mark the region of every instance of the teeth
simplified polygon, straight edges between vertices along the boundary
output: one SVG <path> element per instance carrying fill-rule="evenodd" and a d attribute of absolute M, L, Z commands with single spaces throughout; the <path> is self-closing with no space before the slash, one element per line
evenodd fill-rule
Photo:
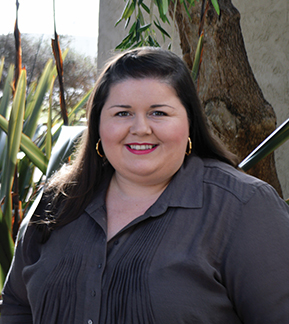
<path fill-rule="evenodd" d="M 129 145 L 131 149 L 138 150 L 148 150 L 153 148 L 154 147 L 156 146 L 154 145 Z"/>

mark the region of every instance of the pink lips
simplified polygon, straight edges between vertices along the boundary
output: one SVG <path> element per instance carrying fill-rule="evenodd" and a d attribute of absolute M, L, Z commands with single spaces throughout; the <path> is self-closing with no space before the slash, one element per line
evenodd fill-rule
<path fill-rule="evenodd" d="M 129 152 L 130 152 L 137 155 L 141 155 L 148 154 L 152 152 L 156 149 L 158 145 L 149 143 L 130 143 L 125 145 Z"/>

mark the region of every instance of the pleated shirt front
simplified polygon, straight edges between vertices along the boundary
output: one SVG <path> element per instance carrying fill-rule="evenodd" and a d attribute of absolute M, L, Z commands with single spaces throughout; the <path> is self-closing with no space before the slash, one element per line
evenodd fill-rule
<path fill-rule="evenodd" d="M 146 212 L 124 228 L 108 242 L 106 235 L 106 214 L 105 199 L 108 182 L 102 186 L 95 198 L 77 220 L 54 232 L 45 244 L 39 244 L 37 230 L 33 225 L 29 226 L 16 251 L 16 255 L 5 286 L 3 297 L 2 323 L 74 324 L 163 324 L 202 323 L 206 324 L 275 323 L 288 323 L 289 313 L 289 227 L 288 208 L 271 187 L 260 180 L 246 175 L 221 162 L 201 159 L 194 156 L 188 159 L 156 202 Z"/>

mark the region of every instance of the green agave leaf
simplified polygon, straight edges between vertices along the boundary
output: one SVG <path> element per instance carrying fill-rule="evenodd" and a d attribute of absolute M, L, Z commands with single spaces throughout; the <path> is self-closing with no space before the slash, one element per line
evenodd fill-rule
<path fill-rule="evenodd" d="M 4 87 L 3 94 L 0 105 L 0 115 L 4 116 L 5 118 L 7 117 L 6 115 L 8 110 L 9 102 L 11 98 L 12 90 L 12 86 L 14 71 L 14 65 L 10 65 Z"/>
<path fill-rule="evenodd" d="M 14 71 L 14 67 L 15 66 L 11 65 L 8 70 L 8 72 L 4 87 L 3 94 L 0 105 L 0 116 L 5 116 L 3 117 L 7 118 L 9 103 L 11 98 L 12 92 L 12 86 Z M 6 145 L 6 135 L 0 128 L 0 170 L 2 169 L 3 163 L 5 160 L 5 155 L 6 155 L 5 151 Z"/>
<path fill-rule="evenodd" d="M 3 175 L 5 175 L 2 179 L 0 199 L 1 200 L 6 197 L 4 204 L 4 215 L 9 229 L 11 226 L 11 203 L 10 194 L 12 186 L 17 158 L 17 154 L 19 150 L 20 143 L 21 133 L 23 122 L 25 102 L 26 88 L 26 71 L 22 70 L 19 78 L 17 86 L 10 116 L 8 128 L 6 161 L 4 161 Z"/>
<path fill-rule="evenodd" d="M 8 272 L 12 259 L 14 251 L 14 243 L 12 238 L 11 233 L 4 219 L 1 208 L 0 209 L 0 259 L 1 275 L 0 284 L 1 292 L 4 282 L 5 278 Z"/>
<path fill-rule="evenodd" d="M 40 79 L 34 95 L 33 100 L 28 108 L 25 113 L 25 119 L 26 121 L 23 130 L 24 133 L 31 138 L 34 134 L 37 127 L 38 121 L 42 108 L 42 104 L 46 93 L 47 93 L 49 85 L 49 82 L 52 70 L 52 60 L 49 60 L 46 65 L 44 69 Z"/>
<path fill-rule="evenodd" d="M 211 2 L 215 9 L 218 15 L 220 15 L 220 10 L 219 5 L 217 0 L 211 0 Z"/>
<path fill-rule="evenodd" d="M 35 169 L 35 167 L 26 154 L 23 158 L 19 159 L 18 164 L 18 189 L 19 199 L 22 203 L 22 208 L 24 208 L 27 203 L 27 198 L 29 194 L 30 197 L 31 192 L 28 191 L 30 190 L 34 191 L 33 173 Z"/>
<path fill-rule="evenodd" d="M 6 144 L 7 136 L 4 131 L 3 133 L 1 130 L 0 135 L 0 184 L 1 182 L 1 172 L 4 162 L 6 159 Z M 0 118 L 2 117 L 0 114 Z M 0 127 L 1 129 L 1 125 Z"/>
<path fill-rule="evenodd" d="M 52 143 L 52 136 L 51 132 L 52 126 L 52 107 L 53 91 L 55 79 L 55 77 L 53 77 L 50 87 L 50 94 L 48 112 L 47 126 L 46 139 L 46 143 L 45 150 L 47 158 L 49 159 L 51 155 Z"/>
<path fill-rule="evenodd" d="M 45 175 L 47 167 L 48 163 L 48 159 L 47 158 L 43 153 L 33 142 L 28 136 L 23 133 L 21 133 L 20 143 L 20 147 L 21 149 L 27 156 L 36 167 L 38 167 Z M 4 117 L 0 115 L 0 128 L 7 133 L 8 133 L 9 126 L 10 122 L 8 124 L 8 122 Z"/>
<path fill-rule="evenodd" d="M 288 119 L 273 132 L 251 153 L 239 164 L 239 168 L 243 169 L 245 171 L 249 170 L 252 167 L 261 160 L 271 153 L 286 141 L 289 139 L 289 119 Z"/>
<path fill-rule="evenodd" d="M 58 139 L 54 147 L 53 146 L 51 157 L 48 166 L 46 176 L 47 181 L 54 171 L 58 170 L 61 166 L 73 152 L 75 144 L 86 128 L 82 126 L 62 126 L 60 134 Z M 43 189 L 41 189 L 35 200 L 29 210 L 27 214 L 21 223 L 17 238 L 18 241 L 22 236 L 30 220 L 40 201 L 43 194 Z"/>
<path fill-rule="evenodd" d="M 35 92 L 37 85 L 37 81 L 32 81 L 34 82 L 31 82 L 28 89 L 26 102 L 26 106 L 28 106 L 28 104 L 30 104 L 33 99 L 33 96 Z"/>
<path fill-rule="evenodd" d="M 0 82 L 2 78 L 3 69 L 4 67 L 5 58 L 3 57 L 1 58 L 0 69 Z"/>
<path fill-rule="evenodd" d="M 46 173 L 49 160 L 48 159 L 38 147 L 33 143 L 29 137 L 24 134 L 22 134 L 21 139 L 21 143 L 20 147 L 21 149 L 27 156 L 36 167 L 44 174 Z"/>
<path fill-rule="evenodd" d="M 71 111 L 68 115 L 68 118 L 70 122 L 73 117 L 73 115 L 75 115 L 79 110 L 83 108 L 83 107 L 87 102 L 93 89 L 89 90 L 79 102 L 73 107 Z"/>
<path fill-rule="evenodd" d="M 195 56 L 192 71 L 192 76 L 194 81 L 196 81 L 198 76 L 201 59 L 201 55 L 203 47 L 203 41 L 204 39 L 203 32 L 199 38 L 197 48 L 195 54 Z"/>
<path fill-rule="evenodd" d="M 86 127 L 84 126 L 62 126 L 60 134 L 58 139 L 55 145 L 52 150 L 51 157 L 47 168 L 46 177 L 47 179 L 51 176 L 53 172 L 59 169 L 62 164 L 66 162 L 67 158 L 72 154 L 76 142 L 82 134 Z"/>
<path fill-rule="evenodd" d="M 52 141 L 52 146 L 56 143 L 58 139 L 61 132 L 61 131 L 63 124 L 63 119 L 60 120 L 60 121 L 53 125 L 52 129 L 51 127 Z M 44 134 L 43 138 L 39 141 L 38 146 L 42 152 L 46 149 L 45 148 L 46 142 L 45 144 L 46 139 L 45 134 Z"/>

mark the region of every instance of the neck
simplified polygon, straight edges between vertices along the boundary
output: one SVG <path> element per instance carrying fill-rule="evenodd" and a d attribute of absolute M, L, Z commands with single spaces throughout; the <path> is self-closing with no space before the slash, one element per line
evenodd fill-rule
<path fill-rule="evenodd" d="M 131 199 L 138 200 L 144 200 L 144 198 L 152 197 L 156 197 L 158 198 L 165 189 L 169 183 L 171 179 L 169 179 L 160 183 L 148 184 L 133 182 L 126 179 L 115 173 L 112 178 L 110 185 L 110 189 L 111 189 L 121 195 L 122 199 L 130 201 Z"/>

